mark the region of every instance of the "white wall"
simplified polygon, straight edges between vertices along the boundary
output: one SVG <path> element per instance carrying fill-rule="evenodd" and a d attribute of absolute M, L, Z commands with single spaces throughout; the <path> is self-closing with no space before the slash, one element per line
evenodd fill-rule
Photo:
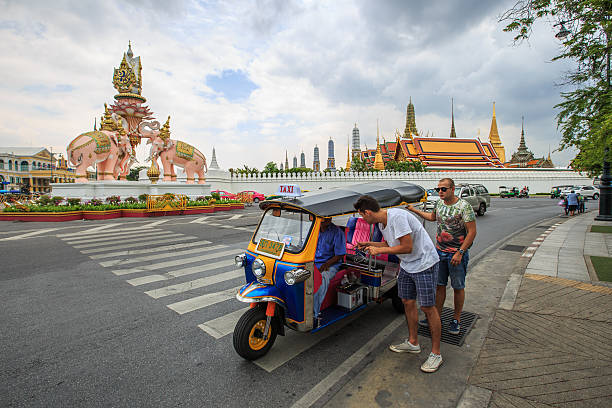
<path fill-rule="evenodd" d="M 495 193 L 499 191 L 499 186 L 518 187 L 528 186 L 531 193 L 549 193 L 552 186 L 563 185 L 592 185 L 592 179 L 572 170 L 560 169 L 509 169 L 474 171 L 459 170 L 455 171 L 442 171 L 417 173 L 391 172 L 358 173 L 354 172 L 346 173 L 311 173 L 267 175 L 234 175 L 232 178 L 229 172 L 210 169 L 205 181 L 211 184 L 212 190 L 220 189 L 235 193 L 246 190 L 254 190 L 267 195 L 276 193 L 279 184 L 297 184 L 304 190 L 314 191 L 320 189 L 326 189 L 379 180 L 399 180 L 408 181 L 429 188 L 435 187 L 439 179 L 450 176 L 456 183 L 476 183 L 483 184 L 490 192 Z"/>

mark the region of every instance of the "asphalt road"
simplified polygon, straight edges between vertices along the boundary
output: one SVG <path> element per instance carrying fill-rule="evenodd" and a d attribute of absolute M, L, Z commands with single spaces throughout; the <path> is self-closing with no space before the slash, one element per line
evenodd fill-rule
<path fill-rule="evenodd" d="M 195 216 L 58 223 L 0 222 L 0 367 L 0 405 L 13 407 L 110 406 L 252 407 L 291 406 L 310 390 L 319 386 L 324 378 L 333 378 L 339 367 L 348 368 L 350 375 L 359 375 L 360 361 L 354 356 L 397 317 L 389 302 L 367 308 L 351 319 L 329 327 L 314 335 L 290 332 L 280 337 L 268 355 L 255 363 L 242 360 L 233 350 L 231 331 L 245 305 L 234 299 L 234 288 L 244 284 L 243 275 L 233 267 L 233 256 L 244 250 L 261 212 L 254 207 L 239 211 Z M 533 223 L 561 213 L 555 199 L 493 199 L 492 206 L 485 216 L 477 218 L 478 237 L 471 251 L 472 260 L 494 243 L 500 243 L 512 233 Z M 333 392 L 343 384 L 323 384 Z M 427 223 L 431 232 L 435 224 Z"/>

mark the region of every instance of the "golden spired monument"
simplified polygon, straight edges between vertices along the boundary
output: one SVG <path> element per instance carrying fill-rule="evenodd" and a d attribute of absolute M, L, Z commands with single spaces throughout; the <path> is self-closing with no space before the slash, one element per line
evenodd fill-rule
<path fill-rule="evenodd" d="M 377 125 L 377 144 L 376 149 L 367 149 L 361 152 L 361 158 L 369 167 L 384 170 L 384 163 L 390 160 L 399 161 L 407 161 L 418 160 L 431 169 L 456 168 L 470 169 L 487 168 L 504 168 L 505 156 L 505 149 L 501 142 L 497 128 L 497 124 L 494 109 L 492 120 L 489 142 L 481 141 L 479 137 L 473 138 L 458 138 L 454 127 L 454 100 L 452 101 L 450 138 L 423 137 L 417 132 L 414 107 L 411 98 L 407 108 L 406 126 L 402 136 L 398 130 L 394 141 L 380 143 L 380 132 Z"/>
<path fill-rule="evenodd" d="M 491 126 L 489 135 L 489 139 L 499 158 L 502 163 L 505 163 L 505 149 L 502 144 L 500 138 L 497 127 L 495 107 L 495 102 L 493 102 L 493 112 Z"/>
<path fill-rule="evenodd" d="M 383 170 L 385 169 L 384 162 L 382 156 L 380 143 L 379 136 L 379 128 L 378 119 L 377 121 L 377 145 L 375 157 L 373 165 L 373 168 L 377 170 Z"/>

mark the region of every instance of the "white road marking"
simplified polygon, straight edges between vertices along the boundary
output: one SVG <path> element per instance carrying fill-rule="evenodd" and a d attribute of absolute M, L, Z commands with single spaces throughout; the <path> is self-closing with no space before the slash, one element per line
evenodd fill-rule
<path fill-rule="evenodd" d="M 59 229 L 57 228 L 51 228 L 49 229 L 38 230 L 36 231 L 30 232 L 23 234 L 5 238 L 1 239 L 0 240 L 1 241 L 14 240 L 18 240 L 32 237 L 52 231 Z"/>
<path fill-rule="evenodd" d="M 228 247 L 224 245 L 208 246 L 209 244 L 201 243 L 199 247 L 181 251 L 172 251 L 166 252 L 166 247 L 159 247 L 158 252 L 164 251 L 165 252 L 141 257 L 136 257 L 125 259 L 116 259 L 108 261 L 100 262 L 101 266 L 105 267 L 130 264 L 135 263 L 146 262 L 161 259 L 200 253 L 207 252 Z"/>
<path fill-rule="evenodd" d="M 145 292 L 146 294 L 155 299 L 179 293 L 187 292 L 187 291 L 238 278 L 244 276 L 244 271 L 241 269 L 231 271 L 210 276 L 190 281 Z"/>
<path fill-rule="evenodd" d="M 172 250 L 197 246 L 205 244 L 210 244 L 210 241 L 203 240 L 201 241 L 189 242 L 187 243 L 170 245 L 137 250 L 129 250 L 114 252 L 103 254 L 90 256 L 91 259 L 99 259 L 111 257 L 126 256 L 130 256 L 143 254 L 155 252 L 159 252 L 161 250 L 167 251 Z M 168 242 L 164 240 L 162 243 Z M 120 249 L 124 246 L 119 246 Z"/>
<path fill-rule="evenodd" d="M 155 237 L 156 240 L 160 235 L 167 236 L 172 235 L 167 232 L 162 230 L 156 231 L 152 230 L 151 232 L 141 233 L 135 233 L 128 235 L 119 234 L 115 236 L 111 236 L 100 238 L 66 242 L 68 244 L 78 249 L 88 247 L 105 245 L 125 241 L 129 242 L 136 241 L 144 242 L 149 240 L 149 237 Z"/>
<path fill-rule="evenodd" d="M 239 253 L 237 249 L 231 249 L 231 250 L 213 253 L 196 257 L 189 257 L 182 259 L 157 263 L 149 265 L 145 265 L 133 268 L 113 270 L 114 274 L 119 276 L 132 273 L 143 272 L 171 267 L 211 259 L 218 258 L 224 256 L 228 256 Z"/>
<path fill-rule="evenodd" d="M 238 219 L 244 216 L 241 214 L 236 214 L 238 215 L 234 215 L 227 219 L 229 220 L 233 220 Z"/>
<path fill-rule="evenodd" d="M 96 228 L 77 232 L 62 234 L 57 234 L 56 236 L 63 239 L 68 240 L 72 237 L 78 238 L 83 237 L 103 235 L 105 234 L 132 231 L 136 231 L 145 229 L 149 229 L 151 228 L 135 227 L 131 227 L 129 228 L 118 228 L 112 231 L 105 231 L 101 234 L 98 233 L 101 231 Z M 120 224 L 107 224 L 102 227 L 109 228 L 113 226 L 122 225 Z"/>
<path fill-rule="evenodd" d="M 221 261 L 210 263 L 204 265 L 186 268 L 166 273 L 169 279 L 178 277 L 185 276 L 196 273 L 203 272 L 233 265 L 235 265 L 234 258 L 230 259 L 226 259 Z"/>
<path fill-rule="evenodd" d="M 160 230 L 149 229 L 147 230 L 131 231 L 127 232 L 100 234 L 100 236 L 94 237 L 94 236 L 79 238 L 66 238 L 62 240 L 70 245 L 75 245 L 92 242 L 99 242 L 103 241 L 114 240 L 119 237 L 122 239 L 128 239 L 131 237 L 146 237 L 151 235 L 168 234 L 168 231 Z"/>
<path fill-rule="evenodd" d="M 163 274 L 164 275 L 151 275 L 127 280 L 127 282 L 134 286 L 138 286 L 159 281 L 170 280 L 174 278 L 207 271 L 234 265 L 234 260 L 232 259 L 222 261 L 181 269 Z"/>
<path fill-rule="evenodd" d="M 206 322 L 197 326 L 216 339 L 219 339 L 233 332 L 236 325 L 241 316 L 250 308 L 246 307 L 212 320 Z"/>
<path fill-rule="evenodd" d="M 348 317 L 313 334 L 307 333 L 299 333 L 292 330 L 287 330 L 285 336 L 277 337 L 273 353 L 269 353 L 261 358 L 257 359 L 254 363 L 268 372 L 271 372 L 326 338 L 338 331 L 361 315 L 365 309 Z"/>
<path fill-rule="evenodd" d="M 153 227 L 167 222 L 171 220 L 169 219 L 163 219 L 165 220 L 161 220 L 150 223 L 145 225 L 145 226 L 149 227 Z"/>
<path fill-rule="evenodd" d="M 184 314 L 190 312 L 215 304 L 235 298 L 235 295 L 241 286 L 232 288 L 222 291 L 203 295 L 167 305 L 167 307 L 180 314 Z"/>
<path fill-rule="evenodd" d="M 118 245 L 103 246 L 116 243 L 112 242 L 103 244 L 105 245 L 91 244 L 74 246 L 76 249 L 96 246 L 100 247 L 95 249 L 81 250 L 80 253 L 87 254 L 96 253 L 120 249 L 150 246 L 160 244 L 164 245 L 168 243 L 183 241 L 198 238 L 194 236 L 184 236 L 181 233 L 167 234 L 162 240 L 157 237 L 153 240 L 149 240 L 137 242 L 129 242 Z M 168 238 L 173 238 L 170 242 Z"/>
<path fill-rule="evenodd" d="M 126 282 L 132 285 L 133 286 L 137 286 L 151 283 L 165 280 L 169 279 L 165 276 L 161 275 L 149 275 L 147 276 L 141 277 L 128 280 Z"/>
<path fill-rule="evenodd" d="M 206 220 L 210 217 L 204 216 L 206 217 L 199 217 L 189 222 L 190 223 L 195 223 L 204 224 L 208 221 Z"/>
<path fill-rule="evenodd" d="M 374 350 L 381 342 L 386 340 L 388 336 L 402 324 L 404 323 L 404 316 L 398 316 L 381 331 L 358 350 L 308 392 L 292 405 L 292 408 L 308 408 L 318 400 L 343 377 L 349 373 L 351 369 L 357 365 L 366 355 Z"/>

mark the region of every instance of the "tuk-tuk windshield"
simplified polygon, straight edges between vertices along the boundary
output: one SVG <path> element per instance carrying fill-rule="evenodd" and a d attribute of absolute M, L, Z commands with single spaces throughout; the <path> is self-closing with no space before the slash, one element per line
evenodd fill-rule
<path fill-rule="evenodd" d="M 260 238 L 281 242 L 285 243 L 285 251 L 292 253 L 298 253 L 303 250 L 314 222 L 314 216 L 308 213 L 293 209 L 269 208 L 265 213 L 258 229 L 253 239 L 253 243 L 257 245 Z"/>

